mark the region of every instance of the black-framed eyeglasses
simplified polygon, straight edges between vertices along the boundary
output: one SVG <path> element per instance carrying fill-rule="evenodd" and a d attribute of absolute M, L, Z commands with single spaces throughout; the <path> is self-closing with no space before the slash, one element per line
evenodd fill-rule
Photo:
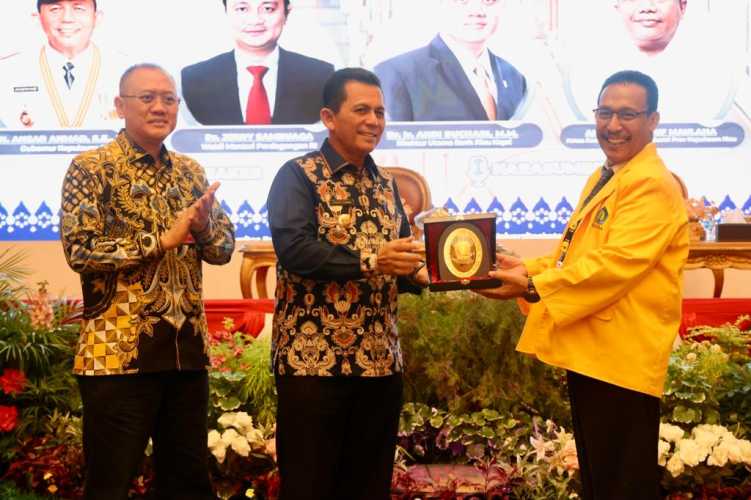
<path fill-rule="evenodd" d="M 639 111 L 628 109 L 613 110 L 609 108 L 594 108 L 593 112 L 597 120 L 606 121 L 610 121 L 614 115 L 618 116 L 619 121 L 626 122 L 634 120 L 642 114 L 648 114 L 648 110 Z"/>
<path fill-rule="evenodd" d="M 149 93 L 144 93 L 137 95 L 120 95 L 121 98 L 134 98 L 139 99 L 142 103 L 146 105 L 150 105 L 154 103 L 158 97 L 163 104 L 170 107 L 179 104 L 180 98 L 173 94 L 169 93 L 165 94 Z"/>

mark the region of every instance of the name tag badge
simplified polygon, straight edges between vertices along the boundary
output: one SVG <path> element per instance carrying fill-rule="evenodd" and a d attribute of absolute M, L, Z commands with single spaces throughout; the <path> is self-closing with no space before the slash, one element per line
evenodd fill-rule
<path fill-rule="evenodd" d="M 609 213 L 606 207 L 602 207 L 597 213 L 594 219 L 593 223 L 593 227 L 601 229 L 609 217 Z"/>
<path fill-rule="evenodd" d="M 13 87 L 13 92 L 16 93 L 34 93 L 39 92 L 39 87 L 37 86 L 33 86 L 29 85 L 31 86 L 21 86 Z"/>

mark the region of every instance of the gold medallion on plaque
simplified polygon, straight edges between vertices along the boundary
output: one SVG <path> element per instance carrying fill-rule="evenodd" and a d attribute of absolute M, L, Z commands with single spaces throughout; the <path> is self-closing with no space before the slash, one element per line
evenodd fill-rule
<path fill-rule="evenodd" d="M 444 247 L 444 260 L 447 270 L 459 279 L 474 277 L 482 263 L 483 248 L 479 237 L 471 230 L 465 227 L 458 227 L 450 232 L 446 237 Z"/>

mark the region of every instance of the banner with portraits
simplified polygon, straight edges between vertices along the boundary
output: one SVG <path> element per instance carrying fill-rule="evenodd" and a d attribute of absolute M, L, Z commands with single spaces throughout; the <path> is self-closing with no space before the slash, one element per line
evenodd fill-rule
<path fill-rule="evenodd" d="M 15 0 L 4 5 L 0 31 L 0 240 L 58 240 L 60 189 L 66 169 L 76 154 L 112 140 L 123 125 L 113 105 L 122 71 L 135 63 L 157 63 L 173 74 L 181 101 L 177 128 L 166 145 L 201 162 L 211 180 L 222 181 L 217 195 L 235 223 L 238 237 L 269 238 L 265 205 L 270 182 L 283 162 L 318 147 L 328 133 L 318 119 L 323 83 L 335 69 L 357 65 L 373 70 L 382 82 L 388 125 L 374 156 L 379 165 L 407 167 L 421 173 L 429 182 L 433 203 L 459 213 L 496 212 L 498 233 L 504 237 L 549 237 L 561 233 L 586 179 L 603 161 L 592 114 L 603 80 L 615 71 L 632 68 L 649 74 L 658 82 L 660 123 L 653 137 L 668 167 L 684 180 L 691 197 L 705 197 L 723 210 L 739 209 L 751 215 L 751 93 L 749 0 L 291 0 L 288 14 L 283 0 L 239 0 L 188 2 L 180 0 L 64 0 L 37 6 L 37 0 Z M 257 47 L 270 48 L 263 64 L 257 64 Z M 263 98 L 253 83 L 263 80 Z"/>

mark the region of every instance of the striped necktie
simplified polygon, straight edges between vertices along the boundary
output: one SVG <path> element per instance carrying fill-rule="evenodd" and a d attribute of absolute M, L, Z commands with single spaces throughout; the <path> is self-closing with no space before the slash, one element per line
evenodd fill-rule
<path fill-rule="evenodd" d="M 601 176 L 596 183 L 581 205 L 580 211 L 584 209 L 589 202 L 607 183 L 611 179 L 614 173 L 611 167 L 603 166 L 601 170 Z"/>
<path fill-rule="evenodd" d="M 474 70 L 475 75 L 482 82 L 480 98 L 482 104 L 489 121 L 496 121 L 496 101 L 491 90 L 493 83 L 485 68 L 484 69 L 479 63 Z"/>

